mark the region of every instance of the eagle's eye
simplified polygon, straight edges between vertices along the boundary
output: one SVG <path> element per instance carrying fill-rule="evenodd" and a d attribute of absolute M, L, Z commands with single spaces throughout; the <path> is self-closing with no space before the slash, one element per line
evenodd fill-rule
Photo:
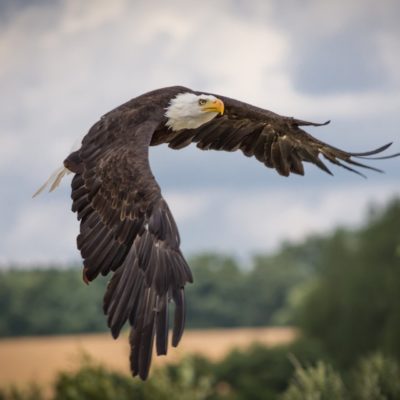
<path fill-rule="evenodd" d="M 205 104 L 206 104 L 207 100 L 205 99 L 199 99 L 198 102 L 199 105 L 201 106 Z"/>

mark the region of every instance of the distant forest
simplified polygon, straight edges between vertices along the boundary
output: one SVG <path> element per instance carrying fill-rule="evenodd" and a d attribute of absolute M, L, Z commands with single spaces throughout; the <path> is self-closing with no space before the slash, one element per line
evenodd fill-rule
<path fill-rule="evenodd" d="M 328 235 L 308 237 L 302 244 L 283 244 L 279 250 L 272 254 L 253 256 L 250 268 L 244 268 L 230 255 L 202 254 L 192 257 L 189 261 L 194 274 L 195 284 L 187 286 L 187 328 L 196 328 L 281 325 L 297 325 L 310 337 L 323 337 L 324 345 L 333 353 L 337 344 L 344 337 L 355 337 L 348 344 L 354 351 L 377 347 L 378 341 L 387 350 L 400 356 L 400 227 L 400 200 L 393 200 L 384 210 L 371 208 L 363 226 L 353 230 L 339 228 Z M 41 335 L 106 331 L 106 319 L 102 312 L 102 298 L 108 278 L 100 277 L 88 286 L 82 282 L 81 271 L 77 266 L 66 269 L 60 269 L 55 268 L 26 270 L 10 269 L 0 273 L 0 336 Z M 340 351 L 341 363 L 346 363 L 346 351 Z"/>
<path fill-rule="evenodd" d="M 188 260 L 193 272 L 195 283 L 186 286 L 187 312 L 187 327 L 194 328 L 252 326 L 279 325 L 292 323 L 288 300 L 292 290 L 313 277 L 315 266 L 311 258 L 318 257 L 319 239 L 315 238 L 300 246 L 287 245 L 274 255 L 262 255 L 253 257 L 251 269 L 243 269 L 235 259 L 226 255 L 210 254 L 200 254 Z M 55 268 L 24 270 L 15 269 L 0 273 L 0 307 L 1 311 L 0 336 L 38 335 L 106 331 L 106 317 L 102 313 L 102 300 L 109 277 L 100 276 L 88 286 L 83 283 L 81 268 L 76 266 L 67 269 Z"/>

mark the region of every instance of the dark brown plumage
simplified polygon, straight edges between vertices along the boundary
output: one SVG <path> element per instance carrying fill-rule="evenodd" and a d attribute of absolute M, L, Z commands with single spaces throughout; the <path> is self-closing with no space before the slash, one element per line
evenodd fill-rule
<path fill-rule="evenodd" d="M 77 239 L 77 244 L 84 261 L 83 277 L 86 282 L 92 281 L 99 273 L 105 275 L 113 271 L 104 299 L 104 309 L 113 337 L 117 338 L 126 320 L 132 326 L 130 338 L 131 352 L 130 360 L 132 373 L 146 379 L 149 373 L 154 339 L 157 355 L 166 354 L 168 345 L 168 304 L 171 300 L 176 305 L 171 345 L 177 346 L 183 333 L 185 318 L 184 285 L 192 280 L 191 272 L 180 250 L 180 239 L 176 224 L 149 166 L 148 146 L 166 143 L 173 149 L 179 149 L 195 142 L 200 149 L 233 151 L 240 149 L 247 156 L 253 156 L 268 167 L 276 169 L 280 175 L 304 174 L 303 161 L 311 162 L 326 172 L 331 173 L 319 156 L 321 155 L 330 162 L 357 173 L 354 167 L 377 169 L 360 163 L 353 158 L 365 158 L 385 150 L 389 145 L 364 153 L 345 152 L 320 141 L 303 131 L 300 126 L 323 125 L 286 117 L 228 98 L 217 96 L 225 104 L 225 113 L 195 129 L 172 130 L 166 127 L 165 110 L 172 98 L 181 93 L 201 94 L 182 87 L 171 87 L 154 91 L 135 98 L 103 116 L 89 131 L 84 138 L 80 149 L 70 154 L 64 162 L 65 167 L 75 174 L 72 183 L 72 208 L 80 221 L 80 233 Z"/>

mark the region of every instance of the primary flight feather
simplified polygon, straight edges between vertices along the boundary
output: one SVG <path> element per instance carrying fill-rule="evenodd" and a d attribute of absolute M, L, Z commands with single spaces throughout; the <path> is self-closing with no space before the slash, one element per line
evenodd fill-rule
<path fill-rule="evenodd" d="M 158 355 L 167 353 L 169 327 L 168 304 L 172 301 L 175 305 L 171 345 L 177 346 L 182 336 L 185 322 L 184 285 L 192 280 L 191 271 L 180 249 L 180 237 L 173 217 L 150 168 L 148 157 L 149 146 L 167 143 L 172 149 L 179 149 L 195 142 L 200 149 L 234 151 L 239 149 L 247 156 L 254 157 L 268 167 L 276 169 L 279 174 L 287 176 L 291 173 L 304 175 L 303 161 L 313 163 L 327 173 L 331 173 L 321 156 L 327 161 L 361 175 L 360 168 L 379 170 L 356 160 L 366 159 L 387 149 L 390 144 L 368 152 L 352 153 L 331 146 L 313 137 L 299 127 L 308 125 L 319 126 L 329 123 L 319 124 L 283 116 L 227 97 L 194 91 L 184 87 L 174 86 L 153 91 L 135 98 L 106 114 L 94 124 L 82 141 L 80 148 L 65 159 L 63 168 L 57 170 L 35 195 L 40 193 L 49 183 L 53 191 L 66 173 L 72 172 L 72 208 L 80 221 L 80 232 L 77 238 L 77 245 L 83 259 L 83 279 L 87 284 L 99 274 L 106 275 L 113 270 L 104 298 L 103 307 L 111 333 L 116 339 L 127 320 L 131 326 L 130 343 L 130 363 L 132 374 L 146 379 L 149 372 L 154 344 Z M 399 156 L 394 154 L 379 159 Z"/>

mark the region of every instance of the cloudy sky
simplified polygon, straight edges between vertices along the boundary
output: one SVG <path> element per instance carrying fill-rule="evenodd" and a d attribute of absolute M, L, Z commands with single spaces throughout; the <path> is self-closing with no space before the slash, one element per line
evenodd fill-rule
<path fill-rule="evenodd" d="M 399 123 L 400 119 L 400 4 L 397 0 L 317 1 L 252 1 L 238 0 L 200 1 L 58 0 L 25 1 L 3 0 L 0 4 L 0 194 L 0 264 L 14 263 L 67 262 L 80 259 L 74 244 L 79 225 L 70 210 L 69 178 L 57 192 L 31 199 L 31 195 L 68 154 L 72 146 L 102 114 L 119 104 L 148 90 L 177 84 L 234 97 L 283 114 L 316 121 L 333 120 L 330 126 L 310 129 L 311 133 L 332 144 L 349 150 L 362 151 L 393 141 L 393 152 L 400 152 Z M 313 232 L 326 232 L 338 225 L 354 226 L 361 223 L 369 204 L 383 205 L 399 193 L 400 159 L 374 163 L 386 171 L 385 175 L 370 173 L 367 180 L 337 169 L 333 178 L 309 166 L 305 176 L 285 178 L 238 153 L 203 152 L 193 147 L 177 152 L 161 146 L 151 150 L 151 165 L 180 227 L 184 251 L 189 254 L 204 250 L 219 250 L 243 256 L 276 248 L 283 239 L 298 241 Z"/>

